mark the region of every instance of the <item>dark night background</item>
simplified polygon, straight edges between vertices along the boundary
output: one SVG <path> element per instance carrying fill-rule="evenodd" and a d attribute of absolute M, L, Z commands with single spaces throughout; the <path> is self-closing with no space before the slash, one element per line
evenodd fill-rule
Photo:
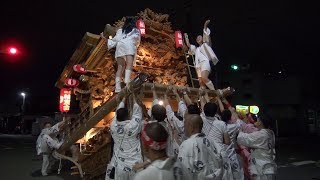
<path fill-rule="evenodd" d="M 253 70 L 267 73 L 282 71 L 286 75 L 293 75 L 300 78 L 302 89 L 301 94 L 308 104 L 316 104 L 319 99 L 318 61 L 317 48 L 319 43 L 311 33 L 317 31 L 315 17 L 317 13 L 315 7 L 303 12 L 303 6 L 293 1 L 256 1 L 252 0 L 240 1 L 192 1 L 188 0 L 168 1 L 112 1 L 56 1 L 30 1 L 14 0 L 1 2 L 0 15 L 1 19 L 0 32 L 0 49 L 13 45 L 19 48 L 20 54 L 14 57 L 0 55 L 0 75 L 1 79 L 0 102 L 1 110 L 5 111 L 21 104 L 21 98 L 18 93 L 22 91 L 27 91 L 26 105 L 27 113 L 44 113 L 58 111 L 58 95 L 59 91 L 54 85 L 63 68 L 77 46 L 85 32 L 100 33 L 107 23 L 111 23 L 127 15 L 133 15 L 148 7 L 156 12 L 169 13 L 173 27 L 194 35 L 200 32 L 204 21 L 207 17 L 212 20 L 211 27 L 214 33 L 213 37 L 215 50 L 221 61 L 221 69 L 227 73 L 230 63 L 250 63 Z M 119 5 L 122 9 L 115 8 Z"/>

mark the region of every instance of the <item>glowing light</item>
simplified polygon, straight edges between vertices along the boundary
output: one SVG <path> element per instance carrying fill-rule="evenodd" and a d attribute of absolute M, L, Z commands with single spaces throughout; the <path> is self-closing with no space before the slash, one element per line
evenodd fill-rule
<path fill-rule="evenodd" d="M 109 35 L 109 39 L 112 39 L 114 37 L 110 36 Z"/>
<path fill-rule="evenodd" d="M 254 114 L 258 114 L 259 112 L 259 107 L 257 106 L 250 106 L 249 109 L 250 109 L 250 113 Z"/>
<path fill-rule="evenodd" d="M 12 47 L 9 49 L 9 53 L 13 55 L 15 55 L 17 53 L 17 49 Z"/>
<path fill-rule="evenodd" d="M 66 88 L 62 88 L 60 91 L 60 103 L 59 108 L 61 112 L 68 112 L 70 110 L 71 94 L 71 89 Z"/>
<path fill-rule="evenodd" d="M 22 92 L 19 94 L 24 97 L 26 96 L 26 93 Z"/>
<path fill-rule="evenodd" d="M 163 101 L 159 101 L 159 105 L 163 106 L 161 105 L 163 105 Z"/>
<path fill-rule="evenodd" d="M 238 70 L 239 69 L 238 65 L 231 65 L 231 68 L 234 70 Z"/>

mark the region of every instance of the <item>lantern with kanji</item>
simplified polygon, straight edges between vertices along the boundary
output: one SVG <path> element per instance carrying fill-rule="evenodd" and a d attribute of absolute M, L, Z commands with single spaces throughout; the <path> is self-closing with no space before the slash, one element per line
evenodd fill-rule
<path fill-rule="evenodd" d="M 84 73 L 88 73 L 87 72 L 84 67 L 83 67 L 79 64 L 77 64 L 73 66 L 73 70 L 76 72 L 84 74 Z"/>
<path fill-rule="evenodd" d="M 71 87 L 77 87 L 79 84 L 79 80 L 70 78 L 67 78 L 65 82 L 65 85 Z"/>
<path fill-rule="evenodd" d="M 183 46 L 183 42 L 182 35 L 181 31 L 175 31 L 175 40 L 176 48 L 178 48 Z"/>
<path fill-rule="evenodd" d="M 62 112 L 68 112 L 70 110 L 71 94 L 71 89 L 67 88 L 62 88 L 60 91 L 60 99 L 59 110 Z"/>
<path fill-rule="evenodd" d="M 140 20 L 137 20 L 136 25 L 137 27 L 140 31 L 141 36 L 144 36 L 146 32 L 145 33 L 146 28 L 145 30 L 145 24 L 143 20 L 142 19 L 138 19 Z"/>

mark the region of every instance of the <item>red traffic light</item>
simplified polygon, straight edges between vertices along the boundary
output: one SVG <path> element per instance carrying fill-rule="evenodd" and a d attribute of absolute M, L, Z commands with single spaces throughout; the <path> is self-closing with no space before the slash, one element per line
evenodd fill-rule
<path fill-rule="evenodd" d="M 12 47 L 10 48 L 9 49 L 9 54 L 15 55 L 16 53 L 17 55 L 17 51 L 18 52 L 16 48 Z"/>

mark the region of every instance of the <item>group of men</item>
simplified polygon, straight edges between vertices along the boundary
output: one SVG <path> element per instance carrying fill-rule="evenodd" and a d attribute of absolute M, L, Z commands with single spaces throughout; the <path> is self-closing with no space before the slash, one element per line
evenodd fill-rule
<path fill-rule="evenodd" d="M 149 111 L 150 118 L 143 118 L 142 108 L 137 103 L 136 95 L 132 94 L 134 102 L 130 117 L 125 98 L 121 101 L 117 109 L 115 117 L 110 126 L 111 135 L 114 141 L 113 155 L 106 172 L 106 179 L 130 180 L 131 179 L 139 180 L 150 179 L 185 179 L 189 180 L 216 179 L 274 179 L 276 169 L 276 165 L 274 161 L 274 133 L 269 129 L 270 121 L 262 116 L 257 119 L 254 125 L 255 131 L 249 132 L 246 130 L 247 126 L 252 126 L 252 124 L 239 119 L 233 107 L 222 96 L 212 99 L 200 89 L 199 99 L 200 101 L 200 107 L 189 98 L 187 89 L 178 90 L 170 87 L 164 95 L 164 104 L 160 106 L 155 88 L 153 88 L 154 101 Z M 167 94 L 171 90 L 178 101 L 178 111 L 174 112 L 170 106 Z M 245 156 L 241 152 L 246 150 L 249 156 Z"/>
<path fill-rule="evenodd" d="M 155 88 L 153 88 L 154 101 L 149 111 L 150 118 L 144 118 L 136 96 L 132 94 L 134 104 L 130 112 L 126 104 L 126 96 L 118 105 L 115 117 L 110 126 L 110 131 L 114 142 L 113 155 L 106 172 L 106 179 L 127 180 L 164 179 L 168 180 L 175 179 L 191 180 L 214 179 L 222 179 L 227 180 L 238 179 L 271 180 L 275 178 L 276 169 L 274 148 L 275 144 L 273 132 L 270 128 L 270 119 L 261 115 L 257 119 L 250 115 L 242 121 L 229 103 L 222 95 L 212 99 L 202 90 L 207 87 L 211 90 L 216 89 L 208 77 L 211 72 L 211 66 L 216 64 L 218 60 L 210 45 L 210 30 L 208 26 L 210 19 L 204 23 L 203 36 L 198 36 L 196 40 L 199 46 L 191 45 L 187 34 L 185 34 L 185 40 L 190 52 L 195 55 L 195 64 L 200 83 L 199 96 L 200 105 L 196 102 L 192 102 L 186 89 L 179 91 L 175 88 L 169 88 L 164 97 L 164 104 L 160 105 Z M 115 93 L 120 92 L 121 88 L 120 82 L 125 66 L 125 83 L 129 84 L 131 71 L 138 45 L 140 41 L 140 35 L 135 26 L 135 19 L 131 17 L 126 19 L 123 27 L 117 31 L 117 35 L 112 39 L 108 40 L 108 49 L 116 48 L 116 55 L 118 66 L 116 80 Z M 43 166 L 42 174 L 47 175 L 46 171 L 48 167 L 48 150 L 42 148 L 47 146 L 58 149 L 62 144 L 54 140 L 52 134 L 57 131 L 59 124 L 53 127 L 45 128 L 38 139 L 38 154 L 43 154 Z M 169 103 L 167 95 L 169 91 L 173 92 L 178 102 L 178 111 L 174 112 Z M 106 38 L 101 34 L 101 38 Z"/>

